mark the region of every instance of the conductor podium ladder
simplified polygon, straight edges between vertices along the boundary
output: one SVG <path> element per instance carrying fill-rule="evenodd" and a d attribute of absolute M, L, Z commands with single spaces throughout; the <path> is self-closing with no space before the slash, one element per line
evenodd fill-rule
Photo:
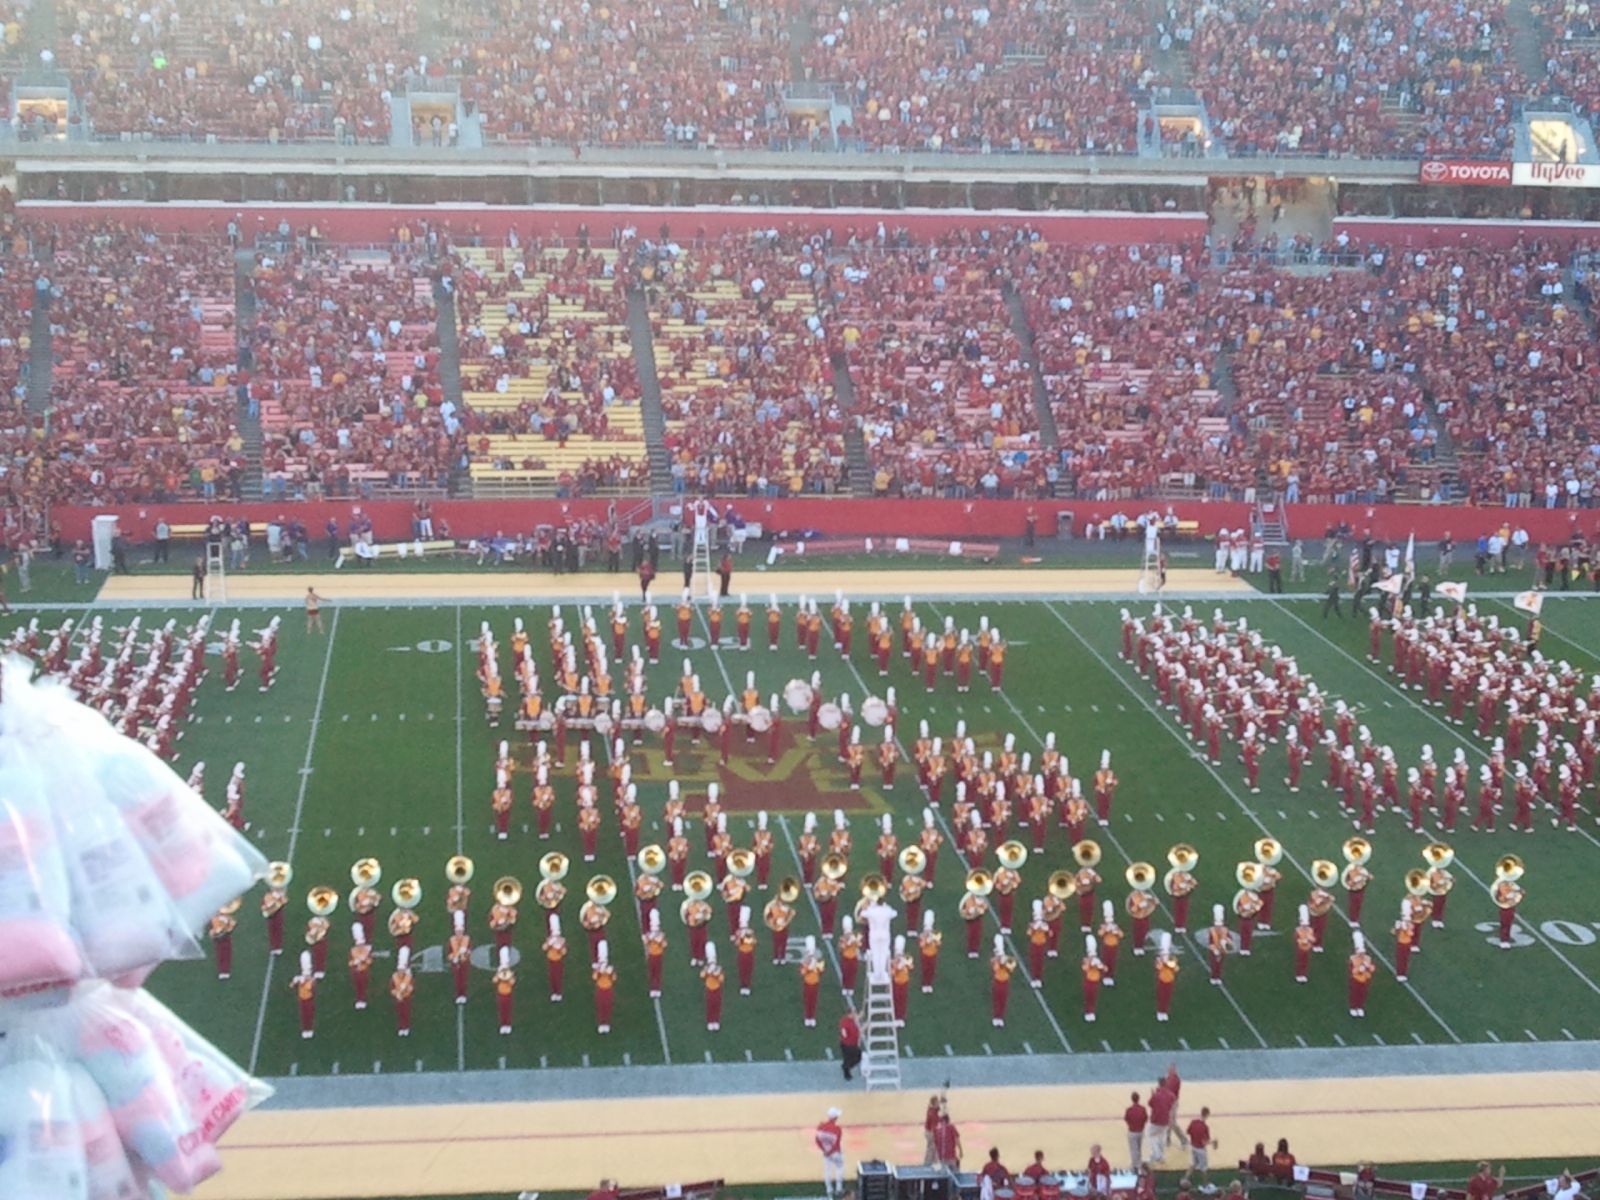
<path fill-rule="evenodd" d="M 224 549 L 220 540 L 207 538 L 205 545 L 205 599 L 213 604 L 226 601 L 226 574 Z"/>
<path fill-rule="evenodd" d="M 1155 593 L 1161 589 L 1160 570 L 1161 551 L 1159 527 L 1153 524 L 1146 529 L 1139 579 L 1137 588 L 1140 594 Z"/>
<path fill-rule="evenodd" d="M 709 502 L 702 499 L 695 501 L 688 506 L 685 515 L 691 531 L 691 551 L 694 576 L 702 581 L 708 598 L 716 597 L 718 591 L 717 582 L 712 575 L 711 542 L 715 527 L 712 521 L 712 511 Z"/>
<path fill-rule="evenodd" d="M 862 1074 L 867 1090 L 898 1090 L 901 1085 L 897 1033 L 891 983 L 886 976 L 874 978 L 869 972 L 867 987 L 866 1016 L 863 1038 Z"/>

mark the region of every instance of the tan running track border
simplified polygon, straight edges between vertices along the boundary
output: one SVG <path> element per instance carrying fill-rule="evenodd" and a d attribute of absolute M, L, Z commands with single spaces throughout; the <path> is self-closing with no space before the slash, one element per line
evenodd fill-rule
<path fill-rule="evenodd" d="M 387 572 L 380 566 L 319 574 L 229 573 L 224 604 L 299 601 L 311 587 L 330 602 L 499 602 L 598 599 L 608 601 L 614 591 L 632 603 L 640 594 L 633 575 L 592 572 L 560 576 L 511 568 L 489 568 L 468 572 Z M 741 567 L 734 572 L 732 596 L 747 593 L 753 606 L 775 593 L 782 600 L 800 596 L 831 597 L 841 585 L 852 598 L 897 597 L 967 599 L 1008 598 L 1157 599 L 1157 594 L 1139 596 L 1137 569 L 1024 569 L 880 570 L 758 571 Z M 178 575 L 131 574 L 109 577 L 99 592 L 96 603 L 111 606 L 124 603 L 179 605 L 190 603 L 190 578 Z M 1260 594 L 1245 581 L 1198 568 L 1169 570 L 1168 584 L 1158 598 L 1176 600 Z M 674 604 L 681 594 L 681 575 L 668 567 L 651 591 L 657 605 Z M 707 576 L 697 578 L 696 596 L 704 596 Z"/>
<path fill-rule="evenodd" d="M 816 1179 L 821 1169 L 810 1135 L 830 1105 L 842 1108 L 848 1169 L 866 1159 L 921 1162 L 924 1094 L 850 1092 L 277 1111 L 250 1113 L 224 1138 L 224 1172 L 195 1193 L 204 1200 L 277 1200 L 589 1189 L 602 1177 L 620 1177 L 624 1186 L 718 1176 L 735 1185 Z M 1357 1161 L 1457 1160 L 1594 1156 L 1600 1149 L 1600 1071 L 1184 1083 L 1181 1108 L 1184 1121 L 1208 1104 L 1219 1149 L 1212 1152 L 1213 1168 L 1225 1178 L 1256 1143 L 1286 1136 L 1302 1163 L 1345 1167 Z M 1130 1089 L 1144 1089 L 1147 1079 L 1116 1084 L 958 1089 L 950 1099 L 969 1163 L 976 1167 L 995 1144 L 1014 1168 L 1042 1149 L 1050 1165 L 1081 1169 L 1092 1143 L 1101 1142 L 1114 1164 L 1126 1157 L 1120 1116 Z M 1188 1158 L 1173 1146 L 1165 1165 L 1184 1166 Z M 404 1098 L 406 1080 L 394 1078 L 394 1097 Z"/>

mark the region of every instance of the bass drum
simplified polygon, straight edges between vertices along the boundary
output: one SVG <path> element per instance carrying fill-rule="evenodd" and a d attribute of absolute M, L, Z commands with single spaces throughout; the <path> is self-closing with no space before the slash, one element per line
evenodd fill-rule
<path fill-rule="evenodd" d="M 661 709 L 651 708 L 646 713 L 643 720 L 646 730 L 653 734 L 659 734 L 664 730 L 667 724 L 667 717 Z"/>
<path fill-rule="evenodd" d="M 707 733 L 715 734 L 721 730 L 725 719 L 721 710 L 716 708 L 708 708 L 701 716 L 700 721 L 703 728 Z"/>
<path fill-rule="evenodd" d="M 766 732 L 771 729 L 773 722 L 773 716 L 770 710 L 763 706 L 755 706 L 748 715 L 748 721 L 751 728 L 757 732 Z"/>
<path fill-rule="evenodd" d="M 874 727 L 881 727 L 887 720 L 889 713 L 889 707 L 885 701 L 877 697 L 869 697 L 863 703 L 861 709 L 861 715 L 864 722 L 868 725 Z"/>
<path fill-rule="evenodd" d="M 793 712 L 798 713 L 805 712 L 809 710 L 813 697 L 813 691 L 810 685 L 801 679 L 795 679 L 788 682 L 785 686 L 783 695 L 785 701 Z"/>
<path fill-rule="evenodd" d="M 842 723 L 843 713 L 839 705 L 832 702 L 826 702 L 819 706 L 817 719 L 820 727 L 829 731 L 837 730 Z"/>

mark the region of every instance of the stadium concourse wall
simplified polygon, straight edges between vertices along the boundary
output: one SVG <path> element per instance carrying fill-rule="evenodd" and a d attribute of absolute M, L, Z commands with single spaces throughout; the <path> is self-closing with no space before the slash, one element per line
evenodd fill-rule
<path fill-rule="evenodd" d="M 1024 535 L 1028 510 L 1034 510 L 1041 539 L 1058 535 L 1060 516 L 1071 513 L 1074 535 L 1120 511 L 1128 515 L 1171 508 L 1179 521 L 1197 521 L 1199 534 L 1208 538 L 1221 528 L 1249 527 L 1252 505 L 1233 502 L 995 500 L 720 497 L 715 503 L 760 526 L 770 536 L 896 536 L 986 540 Z M 1600 538 L 1600 510 L 1584 510 L 1416 505 L 1298 505 L 1282 507 L 1291 538 L 1320 538 L 1330 526 L 1348 525 L 1358 537 L 1368 530 L 1379 540 L 1400 540 L 1414 534 L 1420 543 L 1450 535 L 1465 543 L 1504 525 L 1526 528 L 1534 542 L 1563 542 L 1579 531 L 1590 541 Z M 370 518 L 378 541 L 405 540 L 411 537 L 412 504 L 408 501 L 326 500 L 295 502 L 137 504 L 117 506 L 56 506 L 51 514 L 66 539 L 88 538 L 95 515 L 115 515 L 128 538 L 148 541 L 159 517 L 174 525 L 196 524 L 214 513 L 260 526 L 281 517 L 304 521 L 312 538 L 322 537 L 328 519 L 338 520 L 342 531 L 356 510 Z M 457 540 L 579 520 L 605 521 L 613 503 L 623 513 L 639 499 L 444 500 L 433 503 L 435 521 L 445 520 Z"/>

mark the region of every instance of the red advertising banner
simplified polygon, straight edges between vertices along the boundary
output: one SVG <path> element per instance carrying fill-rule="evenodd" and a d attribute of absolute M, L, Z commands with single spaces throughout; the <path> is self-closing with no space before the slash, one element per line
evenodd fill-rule
<path fill-rule="evenodd" d="M 1510 163 L 1455 160 L 1425 160 L 1419 166 L 1419 182 L 1430 185 L 1509 186 L 1512 182 L 1512 167 Z"/>

